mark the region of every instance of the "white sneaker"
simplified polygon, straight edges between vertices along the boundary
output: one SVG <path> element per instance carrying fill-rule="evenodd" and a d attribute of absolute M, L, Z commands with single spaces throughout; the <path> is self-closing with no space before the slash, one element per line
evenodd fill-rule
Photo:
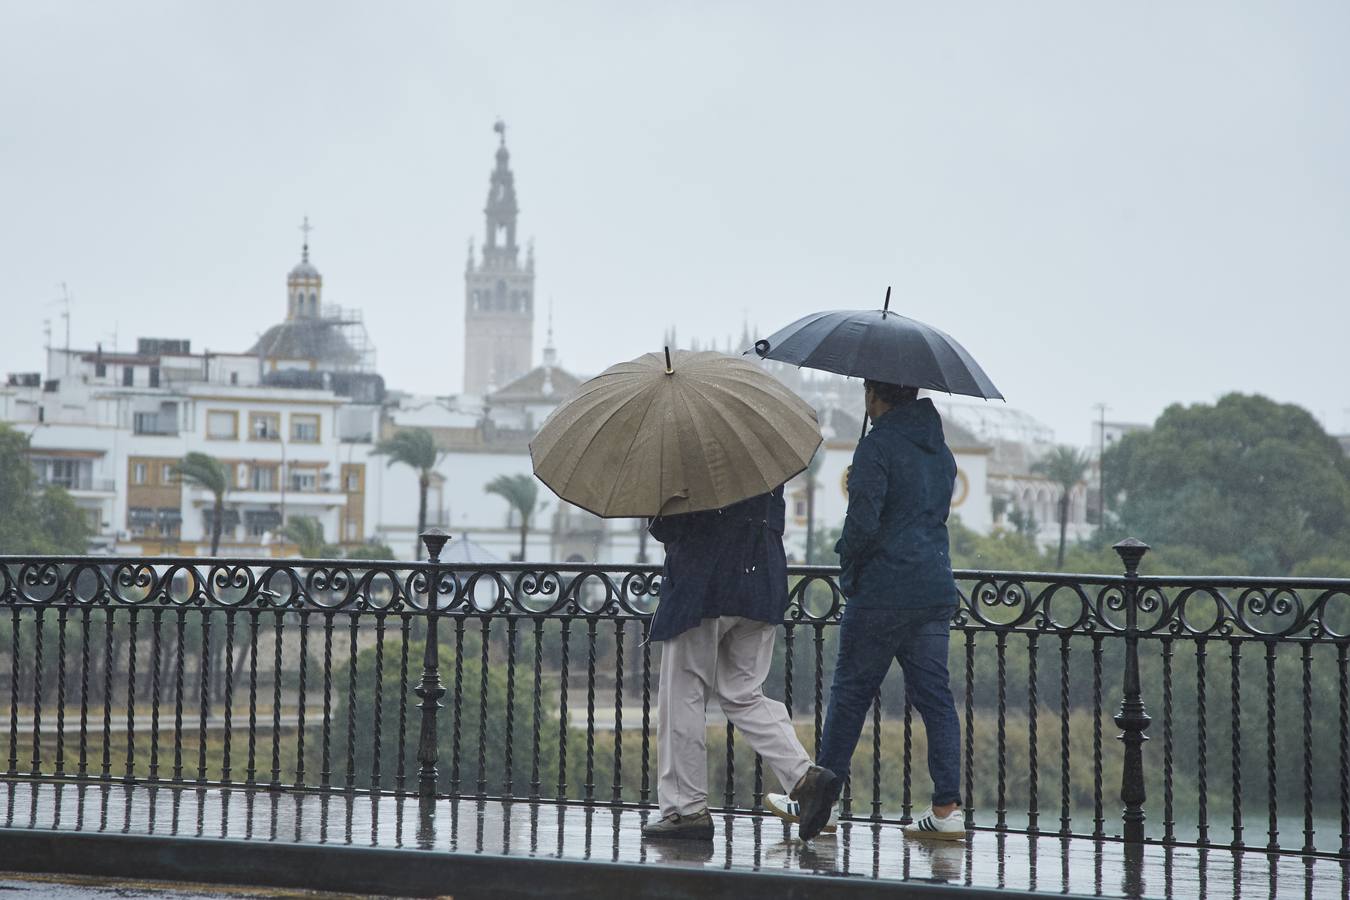
<path fill-rule="evenodd" d="M 930 807 L 927 811 L 911 823 L 902 827 L 906 837 L 943 840 L 964 840 L 967 836 L 964 821 L 963 810 L 959 807 L 945 817 L 936 816 Z"/>
<path fill-rule="evenodd" d="M 767 810 L 787 822 L 794 824 L 799 823 L 799 804 L 787 795 L 778 793 L 770 793 L 765 796 L 764 804 Z M 822 833 L 835 833 L 837 829 L 838 805 L 832 808 L 827 824 L 822 829 Z"/>

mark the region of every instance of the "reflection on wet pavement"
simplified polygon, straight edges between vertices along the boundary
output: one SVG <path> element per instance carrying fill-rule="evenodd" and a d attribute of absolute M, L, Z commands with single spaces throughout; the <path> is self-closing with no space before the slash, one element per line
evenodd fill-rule
<path fill-rule="evenodd" d="M 1118 842 L 979 832 L 965 843 L 928 843 L 905 839 L 897 826 L 842 822 L 838 833 L 804 844 L 778 819 L 745 815 L 716 815 L 717 835 L 713 842 L 643 841 L 640 830 L 652 811 L 517 801 L 442 800 L 424 808 L 413 798 L 212 789 L 8 782 L 0 790 L 0 825 L 11 828 L 73 830 L 279 842 L 415 848 L 464 853 L 552 858 L 872 878 L 1119 897 L 1231 897 L 1239 892 L 1266 897 L 1342 897 L 1350 885 L 1350 866 L 1334 859 L 1153 846 L 1131 849 Z"/>
<path fill-rule="evenodd" d="M 117 898 L 121 900 L 356 900 L 363 895 L 223 885 L 186 884 L 177 882 L 131 881 L 75 876 L 51 876 L 11 873 L 0 870 L 0 896 L 37 900 L 96 900 L 100 898 Z"/>

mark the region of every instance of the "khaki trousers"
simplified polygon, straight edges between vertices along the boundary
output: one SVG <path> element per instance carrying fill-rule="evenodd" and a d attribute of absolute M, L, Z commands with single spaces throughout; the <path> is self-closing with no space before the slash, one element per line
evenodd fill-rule
<path fill-rule="evenodd" d="M 662 817 L 672 814 L 690 815 L 707 807 L 706 705 L 713 694 L 729 720 L 774 773 L 786 792 L 790 792 L 812 764 L 796 735 L 784 705 L 765 696 L 762 688 L 772 663 L 776 626 L 740 617 L 726 616 L 702 620 L 700 625 L 663 642 L 658 697 L 658 800 Z"/>

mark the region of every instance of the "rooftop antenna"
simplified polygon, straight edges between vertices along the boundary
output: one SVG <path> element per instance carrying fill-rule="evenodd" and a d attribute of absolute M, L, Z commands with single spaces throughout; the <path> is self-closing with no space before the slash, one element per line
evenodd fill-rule
<path fill-rule="evenodd" d="M 59 286 L 61 290 L 61 296 L 49 302 L 62 304 L 63 311 L 60 314 L 65 321 L 65 350 L 70 351 L 70 311 L 73 300 L 65 282 L 60 282 Z M 50 346 L 50 334 L 47 341 Z"/>

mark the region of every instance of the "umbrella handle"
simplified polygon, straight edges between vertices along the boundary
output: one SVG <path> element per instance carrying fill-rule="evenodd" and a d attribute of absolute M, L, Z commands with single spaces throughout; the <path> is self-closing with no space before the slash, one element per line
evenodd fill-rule
<path fill-rule="evenodd" d="M 868 414 L 865 412 L 863 417 L 861 431 L 859 441 L 860 441 L 867 435 Z"/>

